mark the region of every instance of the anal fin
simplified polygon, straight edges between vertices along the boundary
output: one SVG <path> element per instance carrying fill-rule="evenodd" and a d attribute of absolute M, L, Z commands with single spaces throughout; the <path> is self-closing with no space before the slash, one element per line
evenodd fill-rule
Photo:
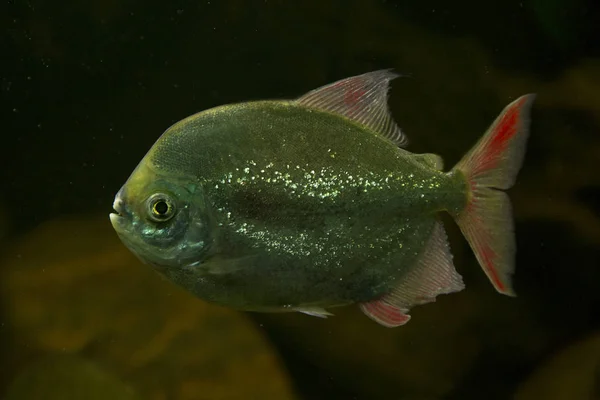
<path fill-rule="evenodd" d="M 465 289 L 462 278 L 454 268 L 446 234 L 440 221 L 436 221 L 431 235 L 425 248 L 412 268 L 400 281 L 396 287 L 389 293 L 375 300 L 360 304 L 361 310 L 370 318 L 382 325 L 388 327 L 395 327 L 406 324 L 410 319 L 409 311 L 412 307 L 434 301 L 437 295 L 455 292 Z"/>
<path fill-rule="evenodd" d="M 409 310 L 397 307 L 386 302 L 384 298 L 366 303 L 361 303 L 360 307 L 363 312 L 372 319 L 381 325 L 391 328 L 403 325 L 409 321 L 411 317 L 407 314 Z"/>

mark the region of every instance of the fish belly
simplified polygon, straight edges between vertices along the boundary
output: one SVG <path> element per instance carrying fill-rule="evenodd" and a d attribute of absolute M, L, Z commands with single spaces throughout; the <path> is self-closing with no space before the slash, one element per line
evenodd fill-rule
<path fill-rule="evenodd" d="M 371 300 L 387 292 L 408 272 L 427 242 L 435 221 L 433 216 L 416 218 L 389 217 L 384 225 L 382 220 L 363 221 L 360 229 L 340 221 L 339 226 L 324 230 L 305 229 L 293 235 L 289 229 L 284 231 L 273 228 L 262 232 L 246 233 L 246 238 L 237 238 L 235 247 L 241 255 L 216 264 L 216 273 L 204 274 L 202 280 L 188 278 L 187 282 L 195 282 L 195 287 L 187 288 L 211 301 L 235 308 L 258 311 L 308 306 L 330 307 Z M 255 235 L 263 239 L 259 241 L 247 239 Z"/>

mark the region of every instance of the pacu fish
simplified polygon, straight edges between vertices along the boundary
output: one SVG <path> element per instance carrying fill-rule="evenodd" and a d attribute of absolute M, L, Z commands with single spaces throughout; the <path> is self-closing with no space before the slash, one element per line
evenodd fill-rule
<path fill-rule="evenodd" d="M 436 296 L 463 290 L 463 280 L 454 267 L 446 234 L 438 214 L 448 212 L 456 221 L 493 286 L 502 294 L 514 295 L 510 279 L 514 269 L 515 247 L 511 206 L 505 191 L 513 185 L 523 160 L 528 133 L 530 108 L 534 95 L 521 96 L 506 107 L 476 144 L 452 170 L 444 173 L 442 159 L 435 154 L 413 154 L 404 149 L 408 139 L 393 120 L 387 104 L 389 81 L 399 76 L 389 70 L 381 70 L 341 80 L 312 91 L 295 100 L 256 101 L 216 107 L 193 115 L 174 124 L 158 139 L 116 195 L 111 222 L 122 241 L 136 256 L 173 282 L 207 301 L 241 310 L 269 312 L 298 311 L 317 316 L 330 315 L 330 308 L 357 303 L 365 314 L 383 326 L 394 327 L 407 323 L 411 307 L 436 300 Z"/>

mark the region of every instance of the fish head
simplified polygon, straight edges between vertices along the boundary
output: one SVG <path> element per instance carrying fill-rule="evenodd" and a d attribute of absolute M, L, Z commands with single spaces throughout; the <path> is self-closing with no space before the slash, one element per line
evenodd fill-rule
<path fill-rule="evenodd" d="M 200 264 L 207 256 L 213 242 L 212 237 L 213 229 L 208 208 L 201 187 L 192 180 L 159 173 L 143 160 L 116 195 L 113 204 L 115 212 L 110 214 L 111 223 L 123 243 L 142 261 L 159 269 L 191 266 Z"/>

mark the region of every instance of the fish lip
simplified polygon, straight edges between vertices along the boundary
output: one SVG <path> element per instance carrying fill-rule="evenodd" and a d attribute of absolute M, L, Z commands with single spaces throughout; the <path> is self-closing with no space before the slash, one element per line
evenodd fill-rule
<path fill-rule="evenodd" d="M 117 194 L 113 203 L 113 208 L 115 212 L 109 214 L 109 216 L 111 223 L 116 230 L 118 226 L 122 228 L 126 213 L 124 209 L 124 203 L 119 194 Z"/>
<path fill-rule="evenodd" d="M 116 230 L 118 228 L 116 227 L 121 227 L 124 217 L 121 215 L 117 213 L 110 213 L 109 216 L 111 223 Z"/>
<path fill-rule="evenodd" d="M 119 216 L 123 216 L 123 201 L 118 197 L 120 196 L 116 196 L 114 201 L 113 204 L 113 208 L 117 215 Z"/>

